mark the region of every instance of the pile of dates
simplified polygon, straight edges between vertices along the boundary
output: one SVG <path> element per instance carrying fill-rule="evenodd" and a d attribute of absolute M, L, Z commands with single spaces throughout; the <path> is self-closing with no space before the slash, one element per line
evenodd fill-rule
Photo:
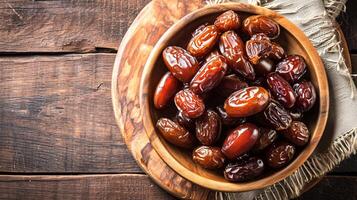
<path fill-rule="evenodd" d="M 265 173 L 283 168 L 293 160 L 299 150 L 308 143 L 310 136 L 309 130 L 303 121 L 303 114 L 312 108 L 317 98 L 314 86 L 308 79 L 307 66 L 303 57 L 299 55 L 287 55 L 283 47 L 274 40 L 278 38 L 280 33 L 280 26 L 270 18 L 259 15 L 251 16 L 243 20 L 238 14 L 230 10 L 217 17 L 212 25 L 206 24 L 198 27 L 192 34 L 188 41 L 186 48 L 175 46 L 169 46 L 163 50 L 162 57 L 168 71 L 160 80 L 154 94 L 153 102 L 156 109 L 168 109 L 169 105 L 174 103 L 177 109 L 177 115 L 160 118 L 155 125 L 166 140 L 176 146 L 185 149 L 192 150 L 192 158 L 194 162 L 207 169 L 216 170 L 224 175 L 225 179 L 234 182 L 245 182 L 263 177 Z"/>

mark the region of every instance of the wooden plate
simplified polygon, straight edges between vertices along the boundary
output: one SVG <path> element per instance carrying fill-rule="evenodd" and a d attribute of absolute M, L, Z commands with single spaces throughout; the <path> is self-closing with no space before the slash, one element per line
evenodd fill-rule
<path fill-rule="evenodd" d="M 154 0 L 143 9 L 131 26 L 123 39 L 118 52 L 113 70 L 112 91 L 113 105 L 116 118 L 118 125 L 128 147 L 134 158 L 146 173 L 151 176 L 156 183 L 169 192 L 180 198 L 195 199 L 206 199 L 212 192 L 207 189 L 198 186 L 176 174 L 158 155 L 153 149 L 143 128 L 142 121 L 142 116 L 140 112 L 139 99 L 138 93 L 139 89 L 139 80 L 142 73 L 143 67 L 150 52 L 155 44 L 164 32 L 175 22 L 183 16 L 192 11 L 204 6 L 203 1 L 173 0 Z"/>

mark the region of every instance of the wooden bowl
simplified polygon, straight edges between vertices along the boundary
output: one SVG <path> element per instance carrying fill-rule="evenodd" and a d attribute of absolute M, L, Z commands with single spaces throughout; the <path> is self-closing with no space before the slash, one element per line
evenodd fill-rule
<path fill-rule="evenodd" d="M 140 101 L 140 109 L 142 113 L 144 127 L 152 145 L 157 152 L 162 158 L 172 169 L 185 178 L 197 184 L 210 189 L 229 192 L 245 191 L 259 189 L 273 184 L 289 176 L 303 164 L 315 149 L 323 133 L 326 123 L 329 109 L 328 86 L 326 74 L 323 64 L 316 50 L 301 30 L 292 23 L 282 16 L 268 9 L 251 5 L 239 3 L 226 3 L 223 4 L 208 6 L 191 13 L 182 18 L 170 28 L 164 34 L 153 48 L 145 66 L 141 79 L 139 95 Z M 281 32 L 280 36 L 277 40 L 285 49 L 290 54 L 298 54 L 304 57 L 308 66 L 311 80 L 316 88 L 319 97 L 317 102 L 313 109 L 308 113 L 307 125 L 312 134 L 309 142 L 294 160 L 286 167 L 278 171 L 269 173 L 260 179 L 244 183 L 232 183 L 224 179 L 223 174 L 218 172 L 204 169 L 192 161 L 191 152 L 183 150 L 168 143 L 162 138 L 160 133 L 155 127 L 156 121 L 162 116 L 171 116 L 175 112 L 174 105 L 163 111 L 155 109 L 153 105 L 153 95 L 156 87 L 161 77 L 167 70 L 162 60 L 161 54 L 164 48 L 170 45 L 186 46 L 185 42 L 189 39 L 191 32 L 200 25 L 207 22 L 212 23 L 217 16 L 227 10 L 234 10 L 241 16 L 245 18 L 250 15 L 256 14 L 265 15 L 275 20 L 281 27 Z"/>

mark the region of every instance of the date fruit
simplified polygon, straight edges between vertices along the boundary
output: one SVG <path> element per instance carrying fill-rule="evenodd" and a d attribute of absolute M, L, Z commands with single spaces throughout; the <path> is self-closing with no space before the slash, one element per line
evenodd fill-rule
<path fill-rule="evenodd" d="M 254 80 L 255 78 L 255 74 L 254 69 L 252 65 L 248 60 L 245 53 L 244 43 L 240 37 L 233 31 L 227 31 L 221 35 L 219 43 L 219 48 L 221 53 L 227 60 L 227 62 L 232 69 L 232 70 L 250 80 Z"/>
<path fill-rule="evenodd" d="M 212 110 L 207 110 L 201 117 L 196 120 L 196 138 L 199 140 L 201 144 L 206 145 L 211 145 L 215 143 L 219 138 L 221 133 L 221 120 L 218 114 Z"/>
<path fill-rule="evenodd" d="M 157 121 L 156 126 L 160 131 L 165 139 L 166 140 L 171 143 L 177 146 L 189 149 L 193 147 L 195 143 L 195 137 L 188 131 L 186 129 L 175 122 L 169 119 L 165 118 L 161 118 Z"/>
<path fill-rule="evenodd" d="M 167 72 L 161 79 L 159 83 L 156 88 L 154 95 L 154 106 L 158 109 L 164 108 L 169 102 L 173 97 L 179 89 L 181 85 L 180 81 L 175 78 L 170 72 Z"/>
<path fill-rule="evenodd" d="M 272 42 L 272 48 L 268 55 L 268 57 L 276 61 L 278 61 L 282 59 L 286 56 L 285 51 L 282 46 L 281 46 L 278 44 L 274 42 Z"/>
<path fill-rule="evenodd" d="M 282 131 L 284 137 L 292 143 L 298 146 L 304 146 L 308 142 L 310 135 L 309 131 L 307 127 L 303 122 L 297 121 L 293 121 L 288 129 Z"/>
<path fill-rule="evenodd" d="M 299 83 L 296 83 L 293 87 L 297 95 L 297 99 L 296 104 L 297 108 L 304 112 L 305 112 L 311 109 L 315 103 L 316 101 L 316 93 L 315 89 L 313 85 L 310 81 L 306 81 L 304 80 Z"/>
<path fill-rule="evenodd" d="M 184 89 L 175 94 L 175 99 L 174 97 L 175 104 L 179 111 L 185 116 L 189 118 L 196 118 L 200 116 L 204 113 L 205 109 L 205 105 L 203 101 L 200 96 L 196 95 L 195 93 L 188 89 Z"/>
<path fill-rule="evenodd" d="M 219 51 L 217 50 L 212 51 L 209 55 L 208 53 L 208 55 L 205 59 L 206 64 L 208 62 L 213 58 L 220 55 Z"/>
<path fill-rule="evenodd" d="M 255 15 L 247 18 L 243 21 L 243 26 L 242 28 L 245 33 L 251 36 L 258 33 L 263 33 L 269 37 L 269 38 L 274 39 L 278 37 L 280 33 L 280 28 L 278 23 L 277 23 L 273 20 L 265 16 L 259 15 Z"/>
<path fill-rule="evenodd" d="M 214 25 L 211 25 L 207 26 L 203 27 L 205 28 L 200 28 L 200 29 L 191 39 L 188 44 L 187 49 L 191 54 L 192 55 L 196 57 L 202 57 L 208 54 L 209 52 L 213 47 L 217 41 L 219 37 L 219 32 L 218 28 Z"/>
<path fill-rule="evenodd" d="M 224 104 L 224 108 L 230 117 L 247 117 L 253 115 L 262 111 L 268 104 L 270 100 L 270 96 L 268 91 L 262 87 L 252 86 L 237 91 L 230 95 L 226 100 Z"/>
<path fill-rule="evenodd" d="M 245 123 L 246 122 L 246 118 L 240 118 L 230 117 L 224 109 L 223 107 L 219 106 L 217 107 L 216 108 L 218 113 L 221 119 L 223 125 L 229 126 L 233 126 L 239 124 Z"/>
<path fill-rule="evenodd" d="M 296 100 L 295 93 L 293 89 L 288 82 L 284 79 L 278 74 L 273 72 L 274 73 L 270 73 L 267 77 L 267 83 L 273 96 L 285 107 L 288 108 L 292 108 L 294 105 Z"/>
<path fill-rule="evenodd" d="M 293 83 L 299 80 L 306 72 L 306 65 L 305 61 L 303 57 L 298 55 L 289 55 L 280 62 L 277 64 L 276 71 L 278 74 L 290 83 Z"/>
<path fill-rule="evenodd" d="M 243 154 L 247 152 L 253 147 L 257 140 L 259 136 L 259 131 L 256 125 L 255 125 L 251 123 L 245 123 L 240 125 L 236 128 L 231 131 L 225 140 L 222 147 L 222 151 L 224 155 L 228 158 L 232 160 Z"/>
<path fill-rule="evenodd" d="M 281 141 L 280 142 L 272 144 L 268 150 L 266 154 L 266 160 L 269 167 L 276 169 L 281 168 L 285 166 L 293 159 L 295 152 L 295 146 L 287 142 Z"/>
<path fill-rule="evenodd" d="M 224 32 L 230 30 L 236 30 L 240 28 L 241 24 L 241 20 L 239 16 L 234 11 L 230 10 L 229 10 L 218 16 L 215 21 L 214 24 L 221 32 Z"/>
<path fill-rule="evenodd" d="M 259 138 L 255 144 L 253 148 L 254 151 L 260 151 L 264 149 L 273 143 L 277 138 L 277 132 L 275 130 L 266 128 L 259 128 L 260 136 Z"/>
<path fill-rule="evenodd" d="M 204 64 L 193 78 L 191 81 L 190 86 L 191 91 L 195 92 L 197 94 L 201 94 L 206 93 L 218 85 L 224 76 L 227 70 L 227 64 L 225 63 L 225 59 L 224 57 L 219 55 L 214 57 Z"/>
<path fill-rule="evenodd" d="M 276 130 L 284 130 L 291 126 L 292 119 L 288 111 L 282 106 L 278 103 L 274 101 L 271 101 L 262 113 L 259 114 L 258 118 L 261 118 L 262 123 L 270 126 Z"/>
<path fill-rule="evenodd" d="M 218 147 L 200 146 L 193 151 L 193 161 L 198 164 L 207 169 L 217 169 L 223 167 L 223 166 L 225 162 L 225 158 L 221 151 L 222 150 Z"/>
<path fill-rule="evenodd" d="M 224 176 L 228 181 L 235 182 L 243 182 L 255 179 L 260 176 L 263 172 L 265 167 L 264 168 L 264 163 L 262 159 L 255 157 L 251 157 L 247 159 L 247 160 L 243 162 L 231 163 L 227 165 L 224 171 Z"/>
<path fill-rule="evenodd" d="M 232 75 L 224 76 L 220 83 L 217 87 L 217 93 L 222 97 L 226 98 L 234 92 L 247 87 L 249 86 L 247 83 L 236 75 L 234 74 L 230 74 Z"/>
<path fill-rule="evenodd" d="M 199 65 L 195 57 L 194 57 L 188 52 L 184 49 L 180 47 L 174 46 L 170 46 L 166 48 L 165 49 L 162 54 L 164 63 L 169 70 L 176 78 L 185 83 L 190 81 L 195 74 L 196 74 L 199 69 Z"/>
<path fill-rule="evenodd" d="M 260 59 L 265 58 L 267 58 L 269 54 L 272 49 L 272 44 L 269 38 L 264 34 L 260 33 L 261 34 L 256 34 L 251 37 L 251 39 L 246 42 L 246 52 L 250 62 L 255 65 L 259 63 Z"/>
<path fill-rule="evenodd" d="M 194 131 L 195 129 L 195 120 L 187 117 L 181 112 L 177 112 L 176 116 L 175 117 L 175 121 L 186 129 L 190 131 Z"/>

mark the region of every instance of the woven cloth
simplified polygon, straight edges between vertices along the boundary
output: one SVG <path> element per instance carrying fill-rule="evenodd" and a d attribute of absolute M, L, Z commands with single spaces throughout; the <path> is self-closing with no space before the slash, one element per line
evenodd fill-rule
<path fill-rule="evenodd" d="M 298 197 L 301 193 L 304 186 L 330 171 L 343 160 L 356 153 L 357 145 L 357 107 L 356 88 L 349 72 L 342 54 L 343 49 L 341 43 L 340 37 L 335 27 L 335 19 L 345 7 L 346 0 L 241 0 L 206 0 L 207 4 L 214 4 L 227 2 L 231 1 L 249 3 L 265 7 L 275 11 L 283 15 L 302 29 L 318 51 L 324 63 L 328 75 L 330 91 L 330 114 L 325 132 L 317 148 L 313 154 L 299 169 L 290 176 L 283 180 L 273 185 L 260 190 L 240 193 L 228 193 L 216 192 L 216 199 L 289 199 Z"/>

